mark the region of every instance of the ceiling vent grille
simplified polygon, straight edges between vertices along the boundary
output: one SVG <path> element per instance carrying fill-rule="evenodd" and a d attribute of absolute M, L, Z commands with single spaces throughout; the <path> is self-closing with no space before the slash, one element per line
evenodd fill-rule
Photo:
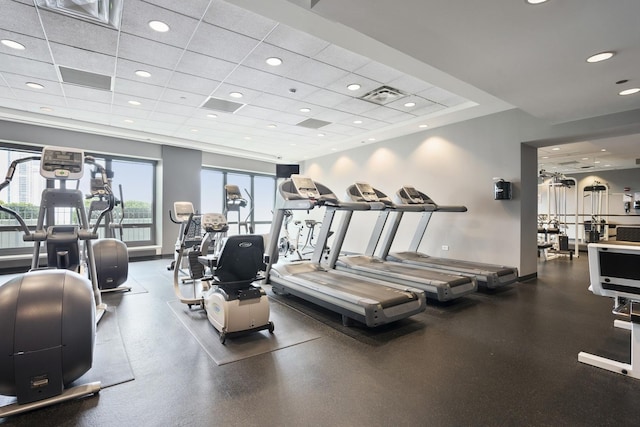
<path fill-rule="evenodd" d="M 58 66 L 62 82 L 75 85 L 101 90 L 111 91 L 112 80 L 111 76 L 94 73 L 61 66 Z"/>
<path fill-rule="evenodd" d="M 297 126 L 299 126 L 314 129 L 318 129 L 324 126 L 331 124 L 330 122 L 314 119 L 307 119 L 297 124 Z"/>
<path fill-rule="evenodd" d="M 234 113 L 247 104 L 245 104 L 212 97 L 211 97 L 201 106 L 204 108 L 220 112 Z"/>
<path fill-rule="evenodd" d="M 360 99 L 380 105 L 384 105 L 391 102 L 402 98 L 408 95 L 398 89 L 393 88 L 389 86 L 382 86 L 373 90 L 360 97 Z"/>
<path fill-rule="evenodd" d="M 49 0 L 35 0 L 35 6 L 72 17 L 118 29 L 120 28 L 124 0 L 59 0 L 55 1 Z"/>
<path fill-rule="evenodd" d="M 578 163 L 578 162 L 574 160 L 574 161 L 559 162 L 559 165 L 566 166 L 570 165 L 574 165 Z"/>

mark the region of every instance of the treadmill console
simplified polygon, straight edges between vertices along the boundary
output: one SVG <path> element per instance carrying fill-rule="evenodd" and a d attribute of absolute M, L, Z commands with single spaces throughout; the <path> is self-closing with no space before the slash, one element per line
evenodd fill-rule
<path fill-rule="evenodd" d="M 307 177 L 300 175 L 294 174 L 290 176 L 296 190 L 300 196 L 310 199 L 316 199 L 320 198 L 320 193 L 315 184 L 313 180 Z"/>
<path fill-rule="evenodd" d="M 227 221 L 224 215 L 220 213 L 206 213 L 202 215 L 202 227 L 208 232 L 225 232 L 228 228 Z"/>
<path fill-rule="evenodd" d="M 43 148 L 40 165 L 40 175 L 47 179 L 61 179 L 66 180 L 68 179 L 77 180 L 83 177 L 84 155 L 84 151 L 80 149 L 47 146 Z"/>
<path fill-rule="evenodd" d="M 376 202 L 380 201 L 375 191 L 371 185 L 366 183 L 356 182 L 355 186 L 359 194 L 365 202 Z"/>
<path fill-rule="evenodd" d="M 640 243 L 634 242 L 613 241 L 613 242 L 589 244 L 588 249 L 590 280 L 590 290 L 597 295 L 611 297 L 622 296 L 636 301 L 640 301 L 640 271 L 637 267 L 640 257 Z"/>
<path fill-rule="evenodd" d="M 406 195 L 409 203 L 414 204 L 423 204 L 426 202 L 425 201 L 422 197 L 419 191 L 416 190 L 415 187 L 411 186 L 403 186 L 402 189 Z"/>

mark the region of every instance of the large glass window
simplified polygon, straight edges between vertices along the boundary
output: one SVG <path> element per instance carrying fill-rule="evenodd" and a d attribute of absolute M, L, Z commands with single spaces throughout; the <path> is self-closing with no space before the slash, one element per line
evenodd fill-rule
<path fill-rule="evenodd" d="M 202 212 L 210 212 L 225 213 L 229 224 L 229 235 L 239 234 L 237 232 L 246 233 L 244 223 L 246 223 L 248 229 L 258 234 L 265 234 L 269 232 L 272 219 L 272 214 L 275 198 L 275 176 L 254 174 L 235 171 L 229 171 L 204 168 L 201 174 L 201 198 Z M 236 206 L 226 201 L 224 187 L 228 184 L 237 185 L 242 197 L 246 202 Z"/>
<path fill-rule="evenodd" d="M 150 245 L 155 243 L 154 221 L 155 163 L 152 161 L 96 155 L 96 162 L 109 170 L 110 185 L 118 201 L 109 219 L 112 224 L 108 229 L 104 224 L 99 230 L 99 236 L 104 237 L 107 230 L 117 238 L 121 236 L 119 230 L 122 229 L 122 237 L 128 246 Z M 3 205 L 20 213 L 28 226 L 35 228 L 37 220 L 42 190 L 47 187 L 47 182 L 40 174 L 40 161 L 32 161 L 19 165 L 9 186 L 0 193 L 0 199 Z M 0 213 L 0 254 L 26 253 L 34 244 L 24 242 L 16 220 L 6 213 Z M 0 149 L 0 173 L 4 175 L 13 160 L 28 156 L 38 156 L 41 152 L 8 145 Z M 90 195 L 92 191 L 91 180 L 94 169 L 85 163 L 84 177 L 78 182 L 74 180 L 66 184 L 67 188 L 77 188 L 85 194 Z M 49 220 L 57 224 L 75 224 L 78 220 L 70 209 L 62 208 L 55 210 Z M 85 200 L 86 211 L 91 213 L 90 224 L 95 222 L 104 206 L 97 197 L 90 197 Z M 124 201 L 124 211 L 122 208 L 121 197 Z"/>

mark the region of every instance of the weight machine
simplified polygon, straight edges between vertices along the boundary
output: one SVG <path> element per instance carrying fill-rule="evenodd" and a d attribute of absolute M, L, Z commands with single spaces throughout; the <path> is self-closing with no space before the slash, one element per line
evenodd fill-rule
<path fill-rule="evenodd" d="M 538 241 L 538 249 L 543 252 L 546 259 L 547 254 L 547 250 L 551 250 L 555 253 L 564 255 L 568 254 L 571 258 L 579 256 L 578 209 L 579 201 L 577 187 L 577 179 L 558 173 L 552 173 L 542 170 L 538 173 L 540 177 L 547 180 L 547 214 L 538 214 L 538 234 L 544 236 L 542 241 Z M 567 208 L 568 190 L 573 188 L 575 192 L 575 213 L 570 215 Z M 574 243 L 574 247 L 573 252 L 570 248 L 568 238 L 569 222 L 573 215 Z"/>

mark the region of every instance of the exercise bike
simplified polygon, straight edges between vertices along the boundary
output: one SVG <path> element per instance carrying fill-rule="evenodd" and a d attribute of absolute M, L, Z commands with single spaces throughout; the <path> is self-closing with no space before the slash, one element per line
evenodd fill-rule
<path fill-rule="evenodd" d="M 201 215 L 196 215 L 192 202 L 180 201 L 174 203 L 173 213 L 169 209 L 169 217 L 172 222 L 180 226 L 175 245 L 174 259 L 166 269 L 170 271 L 176 269 L 182 274 L 181 282 L 197 280 L 202 278 L 204 269 L 193 255 L 193 250 L 190 256 L 183 253 L 182 258 L 178 261 L 178 252 L 181 251 L 185 252 L 192 248 L 200 246 L 203 237 L 202 232 L 201 219 Z M 192 221 L 188 223 L 189 218 L 193 215 Z M 188 261 L 185 266 L 185 260 Z"/>
<path fill-rule="evenodd" d="M 18 159 L 11 163 L 4 182 L 0 183 L 0 191 L 9 186 L 19 164 L 40 160 L 40 173 L 45 179 L 57 181 L 59 188 L 47 188 L 42 193 L 36 229 L 32 232 L 18 213 L 0 205 L 0 210 L 15 218 L 24 234 L 23 240 L 34 242 L 33 258 L 30 271 L 12 279 L 0 287 L 0 394 L 17 397 L 17 402 L 0 408 L 0 418 L 99 392 L 101 387 L 100 381 L 66 388 L 92 367 L 96 325 L 106 310 L 97 281 L 98 268 L 91 241 L 98 238 L 97 230 L 103 218 L 114 207 L 114 199 L 104 169 L 80 149 L 45 147 L 41 155 Z M 67 181 L 82 178 L 85 163 L 95 165 L 100 171 L 108 203 L 100 213 L 95 225 L 91 228 L 85 211 L 83 194 L 79 190 L 66 188 Z M 57 208 L 75 210 L 77 223 L 64 225 L 45 223 L 55 217 Z M 48 269 L 39 267 L 41 242 L 46 245 Z M 79 248 L 82 241 L 85 247 L 84 252 Z"/>
<path fill-rule="evenodd" d="M 207 318 L 220 335 L 220 343 L 225 344 L 227 337 L 265 330 L 274 331 L 274 324 L 269 319 L 270 310 L 266 291 L 254 283 L 264 278 L 259 273 L 265 269 L 264 240 L 260 235 L 237 235 L 228 237 L 221 241 L 221 236 L 229 229 L 225 215 L 215 213 L 199 215 L 192 213 L 187 221 L 183 235 L 181 247 L 176 251 L 178 265 L 184 256 L 190 253 L 184 244 L 191 224 L 198 216 L 206 232 L 202 246 L 190 249 L 205 268 L 206 273 L 199 282 L 192 281 L 192 296 L 188 297 L 182 293 L 178 269 L 174 269 L 174 291 L 181 302 L 191 307 L 197 305 L 207 313 Z M 208 253 L 208 248 L 211 243 L 218 248 L 213 254 Z M 198 297 L 199 285 L 202 292 Z"/>

